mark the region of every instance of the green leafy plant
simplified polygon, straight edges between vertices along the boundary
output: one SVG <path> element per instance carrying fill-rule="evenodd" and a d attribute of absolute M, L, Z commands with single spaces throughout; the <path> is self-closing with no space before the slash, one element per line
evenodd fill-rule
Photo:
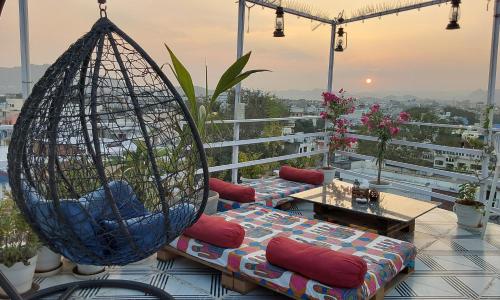
<path fill-rule="evenodd" d="M 464 183 L 459 186 L 459 190 L 457 199 L 456 203 L 469 206 L 473 206 L 477 209 L 482 209 L 484 206 L 484 204 L 475 200 L 476 198 L 476 194 L 478 187 L 479 189 L 479 184 L 475 183 Z"/>
<path fill-rule="evenodd" d="M 132 141 L 137 148 L 130 151 L 126 151 L 123 156 L 113 163 L 115 171 L 114 175 L 118 175 L 127 178 L 135 178 L 133 189 L 142 203 L 151 211 L 155 211 L 159 209 L 159 203 L 157 195 L 157 187 L 151 170 L 148 149 L 145 142 L 141 140 Z M 194 155 L 183 159 L 182 151 L 185 149 L 184 145 L 182 144 L 173 148 L 162 147 L 153 149 L 153 156 L 167 159 L 156 159 L 156 165 L 161 172 L 160 177 L 167 177 L 166 175 L 176 172 L 177 169 L 186 170 L 190 170 L 186 173 L 193 175 L 197 164 L 189 159 L 195 159 Z M 173 181 L 178 186 L 174 186 L 167 180 L 163 180 L 162 184 L 167 193 L 171 192 L 176 188 L 180 190 L 184 190 L 188 187 L 194 186 L 194 177 L 190 175 L 183 182 Z M 176 161 L 175 169 L 170 162 Z"/>
<path fill-rule="evenodd" d="M 348 130 L 351 124 L 345 117 L 346 115 L 354 113 L 355 109 L 356 99 L 352 97 L 346 97 L 343 88 L 338 92 L 339 96 L 328 92 L 323 93 L 323 105 L 326 110 L 320 113 L 321 118 L 325 120 L 329 120 L 333 126 L 332 135 L 330 136 L 328 165 L 326 169 L 332 169 L 336 150 L 344 150 L 352 147 L 357 141 L 357 139 L 353 137 L 347 136 Z"/>
<path fill-rule="evenodd" d="M 485 118 L 483 124 L 483 129 L 488 130 L 490 129 L 491 125 L 491 120 L 492 114 L 494 107 L 495 106 L 489 105 L 486 107 L 485 114 Z"/>
<path fill-rule="evenodd" d="M 29 259 L 35 256 L 40 246 L 38 239 L 24 218 L 21 212 L 17 207 L 10 194 L 6 194 L 5 198 L 0 201 L 0 264 L 10 267 L 16 263 L 22 262 L 26 265 L 29 265 Z"/>
<path fill-rule="evenodd" d="M 242 177 L 249 179 L 256 179 L 260 178 L 278 165 L 276 163 L 267 164 L 257 165 L 241 168 L 240 173 Z M 262 157 L 262 153 L 247 152 L 241 151 L 239 153 L 239 161 L 244 162 L 256 160 L 260 159 Z"/>
<path fill-rule="evenodd" d="M 322 157 L 317 155 L 315 156 L 305 157 L 301 157 L 285 161 L 285 164 L 297 168 L 305 169 L 310 168 L 317 167 L 320 163 Z"/>
<path fill-rule="evenodd" d="M 400 128 L 403 123 L 410 120 L 410 115 L 406 112 L 401 112 L 397 118 L 393 116 L 384 114 L 381 110 L 379 104 L 371 105 L 370 112 L 362 114 L 361 121 L 366 130 L 374 135 L 378 138 L 376 160 L 376 164 L 378 167 L 378 172 L 376 184 L 381 185 L 381 174 L 387 150 L 388 143 L 400 133 Z"/>
<path fill-rule="evenodd" d="M 171 49 L 165 44 L 171 60 L 170 68 L 177 80 L 187 99 L 188 108 L 195 122 L 201 138 L 205 143 L 207 139 L 207 122 L 216 120 L 218 117 L 218 113 L 215 109 L 217 100 L 220 95 L 229 90 L 253 74 L 268 71 L 262 69 L 243 71 L 249 60 L 251 55 L 251 51 L 238 59 L 225 71 L 219 80 L 214 92 L 210 96 L 208 86 L 208 72 L 206 67 L 205 72 L 205 94 L 200 103 L 195 93 L 193 81 L 189 72 L 184 66 Z"/>

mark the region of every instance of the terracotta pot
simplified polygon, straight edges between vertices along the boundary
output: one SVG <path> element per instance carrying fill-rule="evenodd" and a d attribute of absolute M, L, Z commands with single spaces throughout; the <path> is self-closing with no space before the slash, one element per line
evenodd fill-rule
<path fill-rule="evenodd" d="M 212 215 L 216 213 L 217 213 L 217 208 L 219 199 L 219 195 L 217 192 L 210 190 L 205 209 L 204 208 L 204 213 L 208 215 Z"/>
<path fill-rule="evenodd" d="M 55 270 L 61 266 L 61 255 L 53 252 L 48 247 L 44 246 L 38 250 L 38 257 L 36 267 L 36 272 L 38 273 L 42 273 L 49 272 Z"/>
<path fill-rule="evenodd" d="M 453 210 L 457 216 L 457 223 L 463 226 L 473 228 L 477 228 L 481 227 L 482 218 L 484 214 L 484 210 L 479 208 L 479 209 L 474 206 L 465 205 L 457 203 L 454 204 Z"/>
<path fill-rule="evenodd" d="M 324 180 L 323 184 L 329 184 L 333 182 L 335 178 L 335 170 L 334 168 L 328 169 L 324 168 L 319 170 L 324 173 Z"/>
<path fill-rule="evenodd" d="M 13 265 L 9 268 L 2 264 L 0 264 L 0 270 L 14 286 L 18 293 L 22 294 L 28 292 L 32 287 L 33 279 L 37 262 L 37 255 L 28 260 L 29 264 L 25 266 L 23 262 L 19 262 Z M 6 294 L 2 288 L 0 288 L 0 296 L 6 297 Z"/>

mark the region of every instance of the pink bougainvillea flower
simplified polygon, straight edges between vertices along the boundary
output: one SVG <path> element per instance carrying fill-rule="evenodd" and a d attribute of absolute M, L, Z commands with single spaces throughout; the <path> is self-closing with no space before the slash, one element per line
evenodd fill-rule
<path fill-rule="evenodd" d="M 337 98 L 334 94 L 328 92 L 324 92 L 326 93 L 323 93 L 323 96 L 324 102 L 328 104 L 328 103 L 334 101 L 336 97 Z"/>
<path fill-rule="evenodd" d="M 399 115 L 399 119 L 401 122 L 405 122 L 409 121 L 411 116 L 410 115 L 408 112 L 401 112 Z"/>
<path fill-rule="evenodd" d="M 324 112 L 322 112 L 321 111 L 320 116 L 322 119 L 326 119 L 328 117 L 328 113 Z"/>
<path fill-rule="evenodd" d="M 398 127 L 390 127 L 389 129 L 390 133 L 392 136 L 396 136 L 400 131 L 400 128 Z"/>
<path fill-rule="evenodd" d="M 380 106 L 379 104 L 376 104 L 372 105 L 370 110 L 371 110 L 372 113 L 375 113 L 379 111 L 380 110 Z"/>
<path fill-rule="evenodd" d="M 369 116 L 364 114 L 363 115 L 361 118 L 361 121 L 363 125 L 367 125 L 369 121 Z"/>

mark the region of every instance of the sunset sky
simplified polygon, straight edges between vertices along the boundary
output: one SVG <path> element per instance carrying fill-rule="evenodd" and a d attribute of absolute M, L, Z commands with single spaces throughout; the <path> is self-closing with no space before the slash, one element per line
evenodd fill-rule
<path fill-rule="evenodd" d="M 461 30 L 445 31 L 448 20 L 449 6 L 433 7 L 348 25 L 349 44 L 346 52 L 336 55 L 334 86 L 360 92 L 375 91 L 448 91 L 486 89 L 491 40 L 492 8 L 486 10 L 487 0 L 463 0 L 462 9 Z M 215 81 L 224 69 L 235 59 L 237 19 L 237 5 L 234 0 L 185 0 L 181 1 L 165 0 L 108 0 L 108 16 L 119 26 L 144 47 L 160 65 L 169 60 L 163 46 L 164 42 L 171 46 L 192 73 L 196 84 L 202 85 L 205 60 L 209 69 L 210 87 L 215 86 Z M 273 38 L 274 11 L 253 7 L 250 13 L 250 32 L 245 35 L 245 51 L 253 51 L 250 67 L 271 69 L 272 73 L 259 74 L 244 83 L 246 87 L 274 90 L 326 88 L 330 31 L 329 26 L 321 26 L 312 32 L 316 23 L 285 14 L 286 38 Z M 97 0 L 29 0 L 31 51 L 31 62 L 35 64 L 52 63 L 68 46 L 89 29 L 98 16 Z M 7 0 L 0 22 L 0 67 L 12 67 L 20 64 L 18 18 L 18 1 Z M 353 10 L 367 4 L 384 2 L 377 0 L 300 0 L 335 16 L 344 9 L 348 16 Z"/>

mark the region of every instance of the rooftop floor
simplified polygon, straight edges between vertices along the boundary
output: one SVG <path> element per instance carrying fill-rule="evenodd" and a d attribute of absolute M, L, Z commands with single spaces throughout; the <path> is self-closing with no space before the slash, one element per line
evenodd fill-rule
<path fill-rule="evenodd" d="M 455 213 L 440 209 L 436 209 L 417 219 L 415 233 L 410 235 L 400 236 L 399 238 L 414 243 L 418 249 L 415 272 L 407 279 L 394 288 L 385 299 L 500 299 L 500 226 L 495 224 L 488 225 L 487 235 L 484 241 L 476 233 L 457 227 Z M 152 261 L 151 264 L 121 267 L 109 267 L 107 273 L 101 278 L 133 280 L 148 283 L 164 289 L 177 299 L 187 300 L 194 299 L 289 299 L 265 289 L 260 288 L 247 295 L 241 295 L 225 289 L 221 286 L 221 273 L 181 258 L 166 262 Z M 93 289 L 81 291 L 75 295 L 75 299 L 150 299 L 150 297 L 123 290 L 111 289 Z M 71 273 L 72 265 L 66 262 L 63 272 L 58 275 L 47 278 L 36 278 L 36 282 L 43 288 L 53 285 L 77 280 Z M 312 205 L 305 203 L 295 203 L 290 214 L 312 217 Z"/>

